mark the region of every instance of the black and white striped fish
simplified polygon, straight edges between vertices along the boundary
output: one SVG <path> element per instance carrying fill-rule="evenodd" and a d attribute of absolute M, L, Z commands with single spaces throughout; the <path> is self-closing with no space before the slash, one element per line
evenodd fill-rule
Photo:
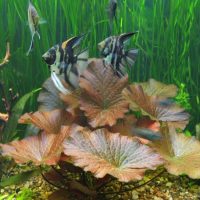
<path fill-rule="evenodd" d="M 100 52 L 104 58 L 104 59 L 107 64 L 111 64 L 111 65 L 118 76 L 122 77 L 125 73 L 125 68 L 126 66 L 131 67 L 135 62 L 136 57 L 138 53 L 138 50 L 136 49 L 125 50 L 124 43 L 137 33 L 138 32 L 133 32 L 129 33 L 125 33 L 118 36 L 112 36 L 107 38 L 98 44 L 98 45 Z"/>
<path fill-rule="evenodd" d="M 64 74 L 65 81 L 71 85 L 72 87 L 77 88 L 78 86 L 78 78 L 87 67 L 88 65 L 88 50 L 86 49 L 80 52 L 76 53 L 77 49 L 84 35 L 80 36 L 76 36 L 71 38 L 59 45 L 60 44 L 58 44 L 54 46 L 50 49 L 42 56 L 44 60 L 48 65 L 52 73 L 53 72 L 54 72 L 58 75 Z"/>

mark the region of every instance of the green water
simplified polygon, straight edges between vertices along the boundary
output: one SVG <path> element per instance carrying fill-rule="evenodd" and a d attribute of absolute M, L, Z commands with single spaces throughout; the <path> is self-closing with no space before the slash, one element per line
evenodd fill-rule
<path fill-rule="evenodd" d="M 130 74 L 131 81 L 144 81 L 151 77 L 166 83 L 185 84 L 190 96 L 190 102 L 192 106 L 191 115 L 191 128 L 200 121 L 200 105 L 199 100 L 200 88 L 200 58 L 199 54 L 200 50 L 200 1 L 196 0 L 120 0 L 117 13 L 118 23 L 114 28 L 113 34 L 139 30 L 139 34 L 129 44 L 130 47 L 136 47 L 140 50 L 137 61 Z M 0 58 L 4 57 L 6 41 L 10 42 L 12 55 L 9 64 L 4 69 L 0 71 L 0 80 L 3 80 L 7 88 L 11 87 L 21 95 L 40 87 L 49 74 L 48 68 L 40 56 L 52 46 L 72 36 L 89 32 L 88 36 L 82 43 L 83 48 L 89 47 L 91 57 L 98 56 L 97 44 L 109 35 L 109 23 L 106 11 L 108 0 L 32 0 L 41 17 L 48 22 L 40 27 L 39 31 L 41 36 L 41 40 L 35 39 L 35 47 L 33 52 L 27 58 L 26 53 L 29 47 L 31 38 L 29 27 L 27 25 L 27 14 L 28 0 L 0 0 Z M 37 109 L 36 99 L 32 99 L 27 108 L 28 112 Z"/>

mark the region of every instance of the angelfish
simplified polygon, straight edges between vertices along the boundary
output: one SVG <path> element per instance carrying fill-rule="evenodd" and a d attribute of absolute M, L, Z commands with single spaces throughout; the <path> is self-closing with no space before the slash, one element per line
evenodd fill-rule
<path fill-rule="evenodd" d="M 84 35 L 80 35 L 82 36 L 76 36 L 69 39 L 65 41 L 61 44 L 58 44 L 49 49 L 42 57 L 47 64 L 48 64 L 50 71 L 55 73 L 56 75 L 60 75 L 64 74 L 64 78 L 66 82 L 72 86 L 73 88 L 77 88 L 78 86 L 78 78 L 87 67 L 88 65 L 88 50 L 86 49 L 82 51 L 75 52 L 80 44 L 81 40 L 83 39 Z"/>
<path fill-rule="evenodd" d="M 34 36 L 37 35 L 40 40 L 40 35 L 38 31 L 38 28 L 40 23 L 45 23 L 44 21 L 42 22 L 40 20 L 40 18 L 36 9 L 31 2 L 32 1 L 29 1 L 28 12 L 28 23 L 31 34 L 31 43 L 26 55 L 28 56 L 30 52 L 33 48 L 34 44 Z"/>
<path fill-rule="evenodd" d="M 135 62 L 138 51 L 137 49 L 131 49 L 127 50 L 125 49 L 125 45 L 124 43 L 129 40 L 132 36 L 136 34 L 138 32 L 131 32 L 129 33 L 125 33 L 118 36 L 111 36 L 107 38 L 98 44 L 99 49 L 102 56 L 103 56 L 106 63 L 111 65 L 114 71 L 120 77 L 124 76 L 125 72 L 125 66 L 131 67 Z"/>

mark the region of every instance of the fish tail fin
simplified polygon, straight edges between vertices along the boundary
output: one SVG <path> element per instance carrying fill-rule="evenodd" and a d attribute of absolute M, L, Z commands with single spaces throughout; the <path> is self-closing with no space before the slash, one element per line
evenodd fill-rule
<path fill-rule="evenodd" d="M 138 54 L 138 49 L 131 49 L 126 52 L 126 57 L 125 58 L 128 65 L 132 66 L 135 62 L 136 58 Z"/>
<path fill-rule="evenodd" d="M 29 55 L 31 50 L 33 49 L 34 45 L 34 40 L 35 32 L 32 36 L 30 46 L 26 54 L 28 56 Z"/>

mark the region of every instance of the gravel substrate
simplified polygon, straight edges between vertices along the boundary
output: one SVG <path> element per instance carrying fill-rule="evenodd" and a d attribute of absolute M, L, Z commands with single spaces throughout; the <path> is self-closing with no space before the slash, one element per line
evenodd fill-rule
<path fill-rule="evenodd" d="M 120 200 L 177 200 L 196 200 L 200 199 L 200 188 L 198 182 L 190 179 L 186 176 L 182 176 L 178 177 L 171 175 L 164 171 L 164 173 L 149 183 L 132 191 L 127 192 L 113 196 L 109 196 L 113 198 L 111 199 Z M 30 180 L 24 184 L 15 186 L 7 187 L 0 190 L 0 194 L 12 194 L 18 192 L 24 188 L 28 188 L 35 192 L 37 196 L 32 200 L 47 200 L 48 195 L 50 195 L 54 190 L 55 192 L 55 188 L 47 183 L 41 176 L 30 178 Z M 108 186 L 107 191 L 113 190 L 118 191 L 122 185 L 116 182 Z M 158 172 L 148 174 L 140 184 L 147 181 L 157 173 Z M 28 167 L 17 167 L 12 174 L 17 171 L 23 170 Z M 127 185 L 122 189 L 127 189 L 131 186 Z M 74 200 L 76 199 L 71 199 Z"/>

